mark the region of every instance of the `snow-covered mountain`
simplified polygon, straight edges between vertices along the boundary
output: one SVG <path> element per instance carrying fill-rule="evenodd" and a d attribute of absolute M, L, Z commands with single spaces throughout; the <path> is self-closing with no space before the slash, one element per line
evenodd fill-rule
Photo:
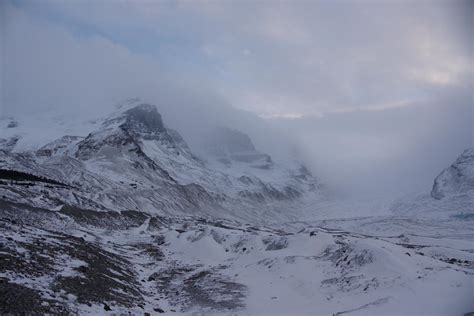
<path fill-rule="evenodd" d="M 461 195 L 472 194 L 474 190 L 474 148 L 470 148 L 465 150 L 459 158 L 449 167 L 441 172 L 439 176 L 435 179 L 432 191 L 432 197 L 438 200 L 449 196 L 456 195 Z"/>
<path fill-rule="evenodd" d="M 193 153 L 179 133 L 168 127 L 155 106 L 131 99 L 109 116 L 77 128 L 58 128 L 42 137 L 30 136 L 31 128 L 11 118 L 1 121 L 0 164 L 0 313 L 53 314 L 222 315 L 464 315 L 474 311 L 472 300 L 474 278 L 474 201 L 472 192 L 473 150 L 468 150 L 436 179 L 432 193 L 397 201 L 369 215 L 366 206 L 347 205 L 328 199 L 317 180 L 299 162 L 280 162 L 259 151 L 248 136 L 239 131 L 221 127 L 210 132 L 199 153 Z"/>
<path fill-rule="evenodd" d="M 317 182 L 304 166 L 296 163 L 288 164 L 273 163 L 269 155 L 257 152 L 248 136 L 236 131 L 229 131 L 227 135 L 219 134 L 226 137 L 234 147 L 225 158 L 229 160 L 222 165 L 222 152 L 214 152 L 204 160 L 194 155 L 178 132 L 166 127 L 156 107 L 137 100 L 131 100 L 123 104 L 110 116 L 101 120 L 97 127 L 86 135 L 66 135 L 32 150 L 18 152 L 15 148 L 15 138 L 2 139 L 0 169 L 13 170 L 50 179 L 64 184 L 50 189 L 47 197 L 43 195 L 41 185 L 35 185 L 23 190 L 6 190 L 5 197 L 14 200 L 25 199 L 34 206 L 56 208 L 66 204 L 80 207 L 107 210 L 121 210 L 138 209 L 158 214 L 196 213 L 238 218 L 251 218 L 260 212 L 263 217 L 266 210 L 281 210 L 291 200 L 318 195 Z M 208 146 L 215 148 L 227 140 L 209 138 Z M 236 144 L 239 140 L 231 140 L 233 134 L 246 140 L 241 149 Z"/>

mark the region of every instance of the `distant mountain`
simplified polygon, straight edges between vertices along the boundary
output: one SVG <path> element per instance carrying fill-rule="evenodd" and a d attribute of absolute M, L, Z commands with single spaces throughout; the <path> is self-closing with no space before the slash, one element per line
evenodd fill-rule
<path fill-rule="evenodd" d="M 465 150 L 457 160 L 449 167 L 441 172 L 439 176 L 436 177 L 431 193 L 432 197 L 439 200 L 449 196 L 466 194 L 469 192 L 474 195 L 474 148 L 470 148 Z"/>
<path fill-rule="evenodd" d="M 404 196 L 392 202 L 390 209 L 396 215 L 419 219 L 423 218 L 428 222 L 450 224 L 456 227 L 460 231 L 468 226 L 470 230 L 472 226 L 470 222 L 474 217 L 474 149 L 471 148 L 464 151 L 456 160 L 452 165 L 445 169 L 435 178 L 431 191 L 418 193 Z"/>
<path fill-rule="evenodd" d="M 227 167 L 231 167 L 233 163 L 246 163 L 251 164 L 254 168 L 269 169 L 274 165 L 270 155 L 257 151 L 249 136 L 239 131 L 223 127 L 217 127 L 208 134 L 204 146 L 205 150 L 209 157 L 219 162 Z"/>

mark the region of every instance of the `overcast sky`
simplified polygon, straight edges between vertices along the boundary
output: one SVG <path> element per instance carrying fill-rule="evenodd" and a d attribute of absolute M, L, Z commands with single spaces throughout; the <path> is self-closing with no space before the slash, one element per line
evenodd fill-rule
<path fill-rule="evenodd" d="M 410 188 L 426 186 L 437 172 L 459 154 L 462 149 L 472 145 L 473 133 L 473 1 L 467 1 L 249 1 L 7 1 L 0 1 L 1 70 L 1 115 L 30 114 L 50 108 L 78 113 L 106 113 L 117 100 L 135 96 L 167 105 L 169 116 L 187 116 L 180 109 L 191 104 L 205 112 L 223 111 L 222 118 L 241 128 L 247 128 L 264 150 L 276 145 L 261 134 L 260 124 L 273 126 L 301 148 L 296 149 L 322 174 L 338 173 L 339 182 L 345 178 L 356 179 L 373 176 L 369 171 L 376 161 L 379 174 L 371 179 L 375 186 L 381 181 L 384 170 L 390 170 L 391 189 L 401 186 L 399 178 L 410 177 Z M 171 117 L 170 121 L 186 126 L 187 119 Z M 226 111 L 230 106 L 247 112 Z M 418 170 L 423 176 L 413 176 L 413 170 Z"/>

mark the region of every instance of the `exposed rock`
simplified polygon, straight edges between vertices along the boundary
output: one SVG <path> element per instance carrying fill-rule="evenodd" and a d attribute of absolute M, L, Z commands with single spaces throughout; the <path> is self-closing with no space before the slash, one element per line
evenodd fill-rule
<path fill-rule="evenodd" d="M 20 138 L 20 136 L 12 136 L 14 137 L 6 138 L 0 138 L 0 150 L 2 150 L 6 152 L 11 152 L 18 142 Z"/>
<path fill-rule="evenodd" d="M 35 152 L 40 158 L 41 156 L 50 157 L 54 155 L 69 155 L 73 154 L 77 149 L 76 144 L 83 139 L 83 137 L 77 136 L 72 136 L 66 135 L 48 144 L 43 146 Z"/>
<path fill-rule="evenodd" d="M 7 128 L 14 128 L 18 126 L 18 121 L 14 120 L 10 120 L 7 126 Z"/>

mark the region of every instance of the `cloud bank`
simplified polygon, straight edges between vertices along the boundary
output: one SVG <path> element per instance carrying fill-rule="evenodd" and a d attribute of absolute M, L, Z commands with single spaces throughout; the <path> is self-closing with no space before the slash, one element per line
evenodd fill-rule
<path fill-rule="evenodd" d="M 0 6 L 1 24 L 0 115 L 36 115 L 47 110 L 91 117 L 108 113 L 116 102 L 131 97 L 139 97 L 159 105 L 167 122 L 182 132 L 192 145 L 199 142 L 196 132 L 213 125 L 226 125 L 246 131 L 261 149 L 282 156 L 290 156 L 305 160 L 324 180 L 348 191 L 358 188 L 369 194 L 376 191 L 403 192 L 427 187 L 434 176 L 466 147 L 473 145 L 473 3 L 469 1 L 400 1 L 396 2 L 340 1 L 252 3 L 167 1 L 153 2 L 65 1 L 1 1 Z"/>

